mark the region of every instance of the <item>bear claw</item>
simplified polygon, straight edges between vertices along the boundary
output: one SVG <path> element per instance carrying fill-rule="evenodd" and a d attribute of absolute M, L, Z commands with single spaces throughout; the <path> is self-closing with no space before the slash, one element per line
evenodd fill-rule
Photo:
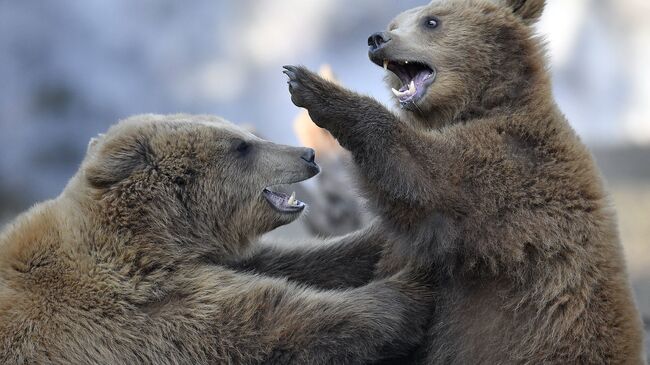
<path fill-rule="evenodd" d="M 304 97 L 307 95 L 301 95 L 308 91 L 304 88 L 301 88 L 302 83 L 299 79 L 302 73 L 305 73 L 299 67 L 287 65 L 282 68 L 284 68 L 283 73 L 287 75 L 288 79 L 287 83 L 289 87 L 289 91 L 291 94 L 291 99 L 294 104 L 299 107 L 305 107 L 306 98 Z"/>

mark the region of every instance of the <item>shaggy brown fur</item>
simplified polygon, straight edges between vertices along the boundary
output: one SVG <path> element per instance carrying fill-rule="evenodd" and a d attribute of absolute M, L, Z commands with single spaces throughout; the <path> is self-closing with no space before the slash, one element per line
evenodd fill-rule
<path fill-rule="evenodd" d="M 341 88 L 300 67 L 286 67 L 293 103 L 306 108 L 316 124 L 329 130 L 354 157 L 363 186 L 383 220 L 381 228 L 398 242 L 381 258 L 380 276 L 395 272 L 406 260 L 418 260 L 438 271 L 433 321 L 426 339 L 412 360 L 418 363 L 489 364 L 522 363 L 640 364 L 642 360 L 641 324 L 630 290 L 613 212 L 592 158 L 554 103 L 541 44 L 532 27 L 544 8 L 544 0 L 462 0 L 437 2 L 399 14 L 380 38 L 371 39 L 371 59 L 381 66 L 386 59 L 391 72 L 401 60 L 425 66 L 436 71 L 435 80 L 419 97 L 403 102 L 397 116 L 372 99 Z M 386 82 L 397 90 L 408 82 L 389 72 Z"/>
<path fill-rule="evenodd" d="M 374 263 L 377 250 L 358 250 L 376 243 L 356 244 L 374 235 L 348 236 L 314 250 L 282 251 L 284 265 L 267 270 L 298 279 L 308 270 L 319 277 L 323 287 L 360 286 L 349 290 L 317 290 L 282 279 L 234 271 L 224 265 L 244 256 L 258 235 L 295 219 L 299 213 L 280 213 L 261 196 L 265 186 L 304 180 L 317 172 L 310 149 L 282 146 L 263 141 L 226 122 L 212 117 L 180 115 L 164 117 L 151 115 L 132 118 L 120 123 L 92 144 L 80 170 L 58 198 L 35 206 L 16 220 L 0 237 L 0 364 L 152 364 L 361 363 L 379 359 L 383 350 L 404 351 L 422 339 L 431 299 L 429 280 L 410 270 L 364 285 L 370 278 L 369 263 L 352 267 L 341 259 L 307 265 L 314 254 L 330 257 L 354 257 Z M 354 283 L 341 283 L 341 277 L 356 278 Z"/>

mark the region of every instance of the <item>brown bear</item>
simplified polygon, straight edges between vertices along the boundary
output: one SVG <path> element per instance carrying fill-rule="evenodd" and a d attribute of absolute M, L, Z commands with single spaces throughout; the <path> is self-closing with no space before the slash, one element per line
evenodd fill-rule
<path fill-rule="evenodd" d="M 361 242 L 373 234 L 348 236 L 310 250 L 282 251 L 284 266 L 271 270 L 280 276 L 307 277 L 303 269 L 321 278 L 317 282 L 325 287 L 337 288 L 342 277 L 356 278 L 348 290 L 318 290 L 297 282 L 234 270 L 226 266 L 251 250 L 258 235 L 296 219 L 306 206 L 294 197 L 275 192 L 267 187 L 304 180 L 318 173 L 312 149 L 283 146 L 266 142 L 216 117 L 181 115 L 168 116 L 150 115 L 127 118 L 92 143 L 81 167 L 58 198 L 37 205 L 18 218 L 0 234 L 0 364 L 229 364 L 286 363 L 307 364 L 360 363 L 379 360 L 383 353 L 408 349 L 422 339 L 433 298 L 429 279 L 412 270 L 370 283 L 369 264 L 350 266 L 347 261 L 334 259 L 367 255 L 369 261 L 376 261 L 375 249 L 359 253 L 358 249 L 375 245 Z M 326 256 L 333 260 L 309 264 L 310 259 Z"/>
<path fill-rule="evenodd" d="M 376 227 L 397 242 L 387 246 L 378 267 L 378 275 L 389 275 L 412 259 L 437 272 L 433 281 L 436 298 L 427 338 L 411 357 L 412 362 L 426 364 L 561 364 L 639 364 L 643 362 L 641 322 L 631 293 L 613 211 L 597 169 L 587 148 L 582 144 L 553 100 L 542 41 L 532 28 L 544 9 L 545 0 L 442 0 L 407 11 L 395 18 L 384 32 L 375 33 L 368 39 L 370 60 L 389 71 L 386 80 L 400 108 L 396 115 L 370 97 L 359 95 L 327 81 L 303 67 L 285 66 L 293 104 L 306 108 L 316 124 L 327 129 L 352 153 L 363 190 L 383 221 Z"/>

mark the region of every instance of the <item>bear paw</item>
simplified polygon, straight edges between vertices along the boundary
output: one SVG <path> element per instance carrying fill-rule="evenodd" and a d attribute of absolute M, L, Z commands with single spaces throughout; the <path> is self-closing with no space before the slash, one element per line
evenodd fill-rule
<path fill-rule="evenodd" d="M 318 75 L 303 67 L 286 65 L 288 66 L 283 66 L 284 72 L 288 77 L 289 92 L 291 93 L 291 100 L 296 106 L 309 109 L 312 106 L 318 105 L 323 100 L 322 96 L 327 93 L 324 89 L 326 88 L 327 82 Z"/>

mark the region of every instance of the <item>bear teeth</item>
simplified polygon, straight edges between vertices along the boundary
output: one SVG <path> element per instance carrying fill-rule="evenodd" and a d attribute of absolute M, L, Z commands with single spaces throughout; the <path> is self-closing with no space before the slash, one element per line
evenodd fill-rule
<path fill-rule="evenodd" d="M 395 96 L 399 98 L 400 98 L 406 94 L 407 92 L 408 91 L 401 92 L 397 90 L 394 88 L 391 89 Z"/>
<path fill-rule="evenodd" d="M 288 200 L 287 204 L 290 205 L 297 205 L 297 201 L 295 197 L 295 192 L 292 192 L 292 193 L 289 199 Z"/>
<path fill-rule="evenodd" d="M 416 88 L 413 80 L 412 79 L 409 85 L 408 93 L 412 95 L 414 95 L 416 92 Z"/>
<path fill-rule="evenodd" d="M 384 60 L 383 64 L 384 70 L 388 70 L 388 64 L 389 64 L 388 60 Z"/>
<path fill-rule="evenodd" d="M 407 90 L 403 91 L 399 91 L 393 88 L 391 89 L 395 96 L 401 99 L 401 98 L 408 97 L 415 95 L 415 94 L 417 90 L 415 84 L 413 80 L 412 79 Z"/>

